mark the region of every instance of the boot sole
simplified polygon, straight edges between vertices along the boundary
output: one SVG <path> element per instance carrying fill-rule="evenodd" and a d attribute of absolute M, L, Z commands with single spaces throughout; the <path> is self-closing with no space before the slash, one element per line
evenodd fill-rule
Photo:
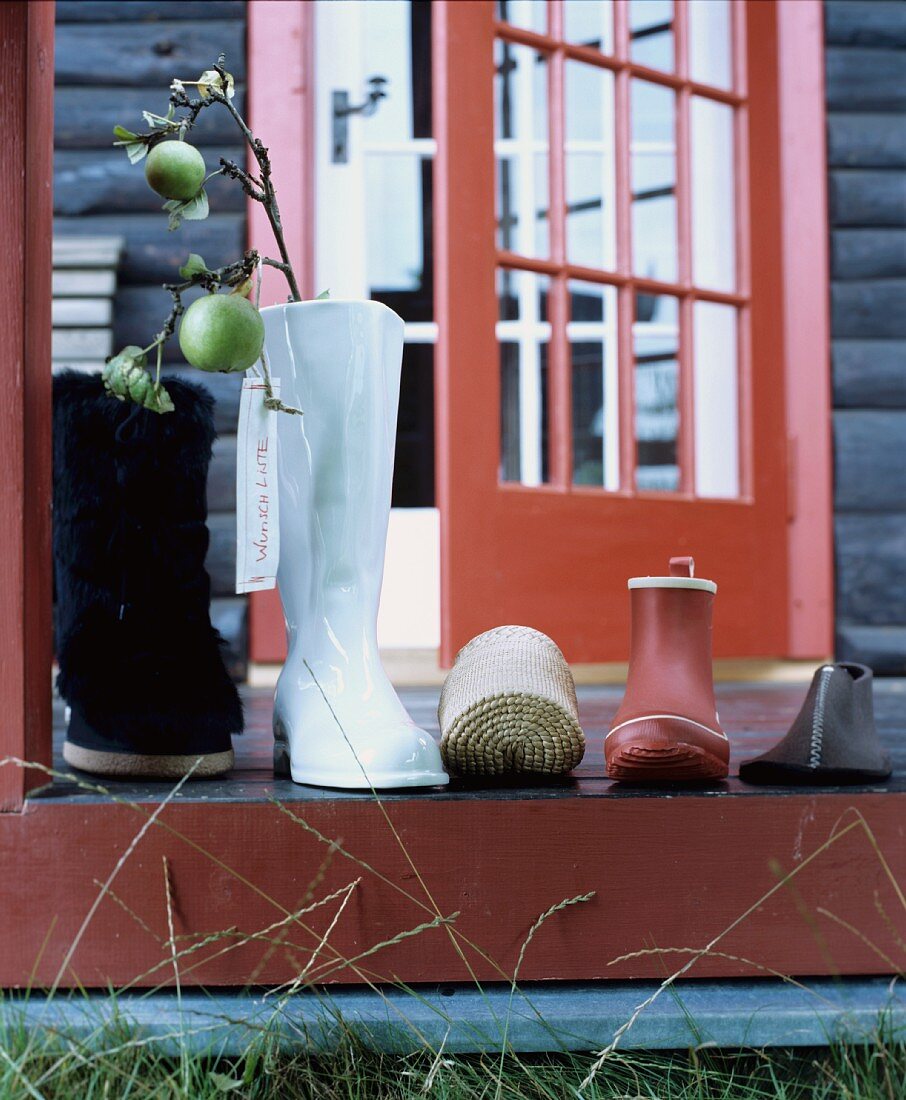
<path fill-rule="evenodd" d="M 611 779 L 636 783 L 693 782 L 725 778 L 728 773 L 728 766 L 724 761 L 703 749 L 682 742 L 667 745 L 637 744 L 624 745 L 607 760 L 607 775 Z"/>
<path fill-rule="evenodd" d="M 63 757 L 70 766 L 92 774 L 121 778 L 180 779 L 192 770 L 192 778 L 217 776 L 230 770 L 235 762 L 233 749 L 209 754 L 165 754 L 157 755 L 108 752 L 85 748 L 66 741 L 63 748 Z"/>
<path fill-rule="evenodd" d="M 792 764 L 781 764 L 770 762 L 757 762 L 740 764 L 740 780 L 754 785 L 789 786 L 804 786 L 871 785 L 886 781 L 892 773 L 891 768 L 877 769 L 839 768 L 823 766 L 811 767 Z"/>
<path fill-rule="evenodd" d="M 726 778 L 729 770 L 729 744 L 723 735 L 696 721 L 673 715 L 653 715 L 619 724 L 605 737 L 605 757 L 608 776 L 612 779 L 637 783 L 698 782 Z"/>

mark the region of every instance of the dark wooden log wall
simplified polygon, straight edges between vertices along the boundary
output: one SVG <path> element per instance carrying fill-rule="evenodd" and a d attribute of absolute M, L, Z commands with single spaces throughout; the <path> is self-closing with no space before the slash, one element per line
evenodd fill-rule
<path fill-rule="evenodd" d="M 159 198 L 146 186 L 142 166 L 131 166 L 122 151 L 111 147 L 113 125 L 142 128 L 142 109 L 165 113 L 171 77 L 195 78 L 223 52 L 237 81 L 237 101 L 243 109 L 246 67 L 246 13 L 244 0 L 182 0 L 178 3 L 104 0 L 57 0 L 54 189 L 55 234 L 123 234 L 126 243 L 114 310 L 115 345 L 146 344 L 158 329 L 169 308 L 169 298 L 159 284 L 172 278 L 191 250 L 200 253 L 214 267 L 236 258 L 244 248 L 246 232 L 245 199 L 239 188 L 218 177 L 208 185 L 213 214 L 204 222 L 186 224 L 169 234 Z M 240 378 L 187 372 L 187 376 L 208 386 L 216 397 L 217 441 L 209 481 L 209 524 L 211 540 L 208 562 L 214 596 L 212 611 L 215 624 L 227 640 L 229 665 L 236 678 L 244 678 L 247 667 L 247 601 L 234 595 L 234 520 L 235 436 Z M 204 113 L 193 135 L 211 169 L 222 156 L 245 159 L 236 131 L 225 112 L 214 110 Z M 166 350 L 167 371 L 184 370 L 176 340 Z"/>
<path fill-rule="evenodd" d="M 826 0 L 825 18 L 828 136 L 835 466 L 835 513 L 838 658 L 870 663 L 878 673 L 906 675 L 906 2 L 902 0 Z"/>

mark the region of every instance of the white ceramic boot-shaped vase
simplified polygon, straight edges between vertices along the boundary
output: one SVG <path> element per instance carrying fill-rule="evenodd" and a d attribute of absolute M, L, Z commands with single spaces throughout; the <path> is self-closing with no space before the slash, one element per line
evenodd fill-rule
<path fill-rule="evenodd" d="M 343 788 L 386 788 L 442 785 L 448 782 L 434 738 L 411 721 L 380 664 L 376 632 L 390 505 L 403 341 L 403 321 L 388 308 L 376 302 L 326 300 L 285 304 L 264 309 L 267 360 L 273 377 L 280 380 L 282 401 L 305 411 L 303 417 L 278 412 L 281 551 L 278 581 L 288 631 L 289 653 L 277 684 L 274 710 L 275 770 L 300 783 Z"/>

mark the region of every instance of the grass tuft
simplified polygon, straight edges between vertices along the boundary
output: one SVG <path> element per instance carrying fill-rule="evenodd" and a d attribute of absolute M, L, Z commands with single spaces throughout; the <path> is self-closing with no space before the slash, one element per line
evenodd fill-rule
<path fill-rule="evenodd" d="M 336 1050 L 315 1056 L 286 1049 L 286 1043 L 266 1034 L 254 1040 L 240 1059 L 209 1054 L 163 1054 L 157 1046 L 130 1044 L 127 1024 L 117 1023 L 87 1042 L 58 1033 L 43 1033 L 40 1041 L 13 1028 L 0 1041 L 0 1095 L 5 1100 L 41 1097 L 47 1100 L 103 1097 L 180 1100 L 310 1098 L 320 1100 L 417 1100 L 427 1096 L 445 1100 L 489 1100 L 495 1093 L 506 1100 L 561 1100 L 582 1095 L 590 1100 L 763 1100 L 902 1100 L 906 1078 L 906 1045 L 879 1031 L 874 1042 L 861 1046 L 837 1045 L 817 1050 L 719 1051 L 708 1047 L 673 1053 L 620 1052 L 597 1073 L 593 1082 L 580 1092 L 592 1056 L 580 1054 L 522 1056 L 454 1055 L 426 1051 L 406 1056 L 372 1050 L 348 1032 Z"/>

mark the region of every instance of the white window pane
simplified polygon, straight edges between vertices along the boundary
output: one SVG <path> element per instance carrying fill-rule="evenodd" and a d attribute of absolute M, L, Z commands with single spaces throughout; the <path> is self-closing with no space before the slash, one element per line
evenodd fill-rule
<path fill-rule="evenodd" d="M 691 78 L 695 81 L 727 89 L 732 86 L 732 60 L 729 0 L 689 0 L 687 8 L 688 19 L 689 55 L 688 61 Z"/>
<path fill-rule="evenodd" d="M 564 0 L 563 7 L 564 38 L 569 42 L 598 49 L 605 53 L 613 53 L 613 10 L 611 0 Z"/>
<path fill-rule="evenodd" d="M 379 75 L 387 78 L 386 97 L 380 101 L 374 114 L 361 119 L 362 138 L 365 143 L 396 142 L 431 136 L 431 106 L 430 7 L 397 0 L 369 0 L 358 5 L 361 19 L 362 69 L 366 78 Z M 365 99 L 365 88 L 349 87 L 351 102 L 357 103 Z"/>
<path fill-rule="evenodd" d="M 498 334 L 518 335 L 521 330 L 541 327 L 545 335 L 549 335 L 548 308 L 549 280 L 546 276 L 523 270 L 502 268 L 497 271 L 498 315 Z M 517 322 L 509 327 L 504 322 Z"/>
<path fill-rule="evenodd" d="M 673 3 L 669 0 L 629 0 L 628 17 L 630 40 L 630 55 L 632 60 L 647 67 L 672 72 L 674 64 Z"/>
<path fill-rule="evenodd" d="M 614 76 L 611 72 L 578 62 L 567 61 L 565 67 L 566 148 L 565 157 L 566 183 L 566 232 L 567 254 L 571 262 L 587 267 L 613 268 L 615 264 L 615 201 L 613 105 Z"/>
<path fill-rule="evenodd" d="M 524 247 L 533 246 L 533 255 L 546 258 L 550 253 L 550 240 L 549 236 L 550 226 L 549 209 L 550 205 L 548 184 L 549 180 L 549 167 L 548 156 L 545 152 L 535 154 L 532 161 L 534 189 L 534 232 L 526 241 Z"/>
<path fill-rule="evenodd" d="M 497 333 L 500 351 L 501 437 L 500 480 L 535 486 L 547 481 L 549 476 L 547 452 L 548 430 L 547 378 L 550 331 L 547 309 L 549 278 L 529 272 L 500 269 L 497 275 L 499 306 Z"/>
<path fill-rule="evenodd" d="M 573 281 L 569 285 L 571 319 L 566 329 L 571 353 L 572 383 L 573 483 L 580 485 L 592 485 L 611 490 L 619 489 L 619 434 L 617 350 L 617 300 L 615 287 L 605 285 Z"/>
<path fill-rule="evenodd" d="M 632 140 L 634 144 L 660 144 L 669 146 L 671 152 L 674 140 L 675 98 L 671 90 L 661 85 L 641 80 L 633 80 L 631 96 L 632 120 Z"/>
<path fill-rule="evenodd" d="M 542 33 L 546 32 L 546 0 L 497 0 L 495 11 L 497 18 L 512 25 Z"/>
<path fill-rule="evenodd" d="M 676 491 L 679 487 L 678 434 L 679 427 L 678 388 L 679 311 L 677 298 L 665 295 L 653 296 L 639 292 L 636 296 L 636 318 L 633 328 L 633 345 L 635 361 L 635 427 L 637 446 L 636 485 L 639 490 Z"/>
<path fill-rule="evenodd" d="M 497 218 L 499 247 L 530 256 L 547 256 L 549 248 L 548 196 L 549 160 L 547 74 L 547 58 L 531 48 L 498 40 L 495 44 L 495 147 L 497 159 Z"/>
<path fill-rule="evenodd" d="M 434 347 L 429 343 L 408 343 L 404 345 L 393 477 L 392 506 L 408 508 L 434 507 Z"/>
<path fill-rule="evenodd" d="M 675 123 L 675 95 L 669 88 L 634 79 L 631 88 L 631 159 L 633 268 L 636 275 L 666 281 L 675 281 L 677 277 L 676 182 L 674 129 Z"/>
<path fill-rule="evenodd" d="M 727 105 L 699 97 L 693 97 L 691 103 L 692 257 L 693 281 L 699 286 L 711 289 L 729 291 L 735 289 L 735 271 L 736 259 L 735 236 L 733 109 Z"/>
<path fill-rule="evenodd" d="M 433 272 L 431 268 L 431 219 L 424 214 L 431 209 L 432 161 L 414 154 L 366 153 L 364 161 L 366 248 L 366 275 L 369 297 L 387 304 L 409 322 L 431 321 L 433 317 Z M 394 210 L 392 219 L 385 216 L 386 210 Z"/>
<path fill-rule="evenodd" d="M 693 327 L 695 430 L 695 490 L 698 496 L 735 498 L 739 496 L 739 429 L 737 343 L 737 311 L 733 306 L 699 301 L 694 304 Z"/>

